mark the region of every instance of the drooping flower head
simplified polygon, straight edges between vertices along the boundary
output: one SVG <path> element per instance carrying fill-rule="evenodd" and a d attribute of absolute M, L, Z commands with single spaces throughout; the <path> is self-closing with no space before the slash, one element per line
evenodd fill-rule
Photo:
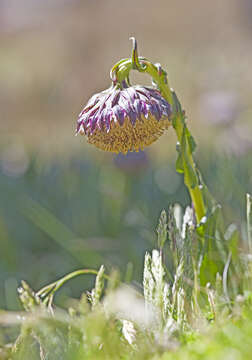
<path fill-rule="evenodd" d="M 194 162 L 193 155 L 195 143 L 185 121 L 185 114 L 175 92 L 170 88 L 166 73 L 159 63 L 154 64 L 145 58 L 138 56 L 136 38 L 131 38 L 133 45 L 131 58 L 122 59 L 111 68 L 112 87 L 92 97 L 79 115 L 76 133 L 85 134 L 89 142 L 106 151 L 126 153 L 130 151 L 137 151 L 142 149 L 158 139 L 171 124 L 175 131 L 178 139 L 177 143 L 178 159 L 176 163 L 177 172 L 184 173 L 184 182 L 188 189 L 193 203 L 198 225 L 204 219 L 208 211 L 205 203 L 202 184 L 200 180 L 201 176 Z M 138 86 L 131 86 L 129 74 L 132 69 L 151 76 L 154 88 Z"/>
<path fill-rule="evenodd" d="M 171 124 L 170 117 L 172 110 L 171 104 L 172 100 L 168 93 L 168 101 L 163 97 L 157 88 L 145 87 L 139 85 L 135 86 L 131 86 L 129 80 L 129 70 L 148 71 L 157 84 L 161 81 L 167 84 L 166 72 L 162 69 L 160 64 L 153 64 L 149 62 L 144 58 L 138 57 L 136 40 L 133 37 L 133 43 L 132 58 L 119 61 L 111 70 L 112 86 L 108 89 L 91 97 L 87 104 L 79 115 L 76 133 L 86 135 L 88 142 L 105 151 L 126 153 L 129 151 L 138 151 L 156 141 Z"/>
<path fill-rule="evenodd" d="M 106 151 L 127 153 L 129 151 L 137 151 L 149 145 L 158 139 L 170 125 L 171 106 L 161 95 L 159 91 L 153 88 L 138 86 L 132 86 L 121 89 L 110 88 L 92 97 L 82 111 L 79 116 L 77 128 L 77 133 L 86 135 L 89 143 L 93 144 L 99 148 Z"/>

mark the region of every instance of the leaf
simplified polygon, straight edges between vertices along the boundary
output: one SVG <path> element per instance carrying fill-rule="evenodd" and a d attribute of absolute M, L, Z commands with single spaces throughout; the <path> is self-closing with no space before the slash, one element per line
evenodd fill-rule
<path fill-rule="evenodd" d="M 162 210 L 161 214 L 160 215 L 159 222 L 156 232 L 157 230 L 158 238 L 158 244 L 159 248 L 163 249 L 166 240 L 167 238 L 167 215 L 165 210 Z"/>
<path fill-rule="evenodd" d="M 53 214 L 48 210 L 37 202 L 27 196 L 23 196 L 20 202 L 20 209 L 22 212 L 30 221 L 44 232 L 53 240 L 66 251 L 69 253 L 82 264 L 85 264 L 85 266 L 93 265 L 99 262 L 103 262 L 102 257 L 97 253 L 91 249 L 87 247 L 83 240 L 80 244 L 79 237 L 75 234 Z M 78 251 L 74 249 L 76 243 L 78 246 Z"/>
<path fill-rule="evenodd" d="M 238 255 L 239 234 L 238 230 L 235 224 L 234 225 L 233 223 L 229 225 L 226 231 L 224 236 L 227 243 L 227 245 L 232 254 L 232 257 L 237 259 Z"/>
<path fill-rule="evenodd" d="M 179 173 L 184 173 L 183 158 L 183 157 L 182 153 L 180 149 L 180 145 L 179 144 L 178 157 L 176 161 L 176 171 Z"/>
<path fill-rule="evenodd" d="M 95 309 L 98 305 L 100 301 L 104 287 L 104 271 L 105 269 L 103 264 L 100 268 L 98 273 L 96 277 L 95 286 L 91 293 L 91 297 L 92 309 Z"/>
<path fill-rule="evenodd" d="M 172 91 L 173 99 L 173 107 L 177 116 L 177 114 L 181 114 L 183 113 L 181 105 L 175 92 L 176 91 Z M 173 117 L 176 118 L 176 116 Z M 175 126 L 177 125 L 175 124 L 174 124 Z"/>
<path fill-rule="evenodd" d="M 198 179 L 196 174 L 190 162 L 185 160 L 184 162 L 185 172 L 185 181 L 188 186 L 192 189 L 194 189 L 198 184 Z"/>
<path fill-rule="evenodd" d="M 192 154 L 195 151 L 196 147 L 197 146 L 195 141 L 188 128 L 186 126 L 186 135 L 190 151 Z"/>
<path fill-rule="evenodd" d="M 182 136 L 181 143 L 178 148 L 179 153 L 178 158 L 176 164 L 176 170 L 181 173 L 185 173 L 185 182 L 187 186 L 193 189 L 194 187 L 198 185 L 198 179 L 197 174 L 193 168 L 190 159 L 191 150 L 188 142 L 188 138 L 190 134 L 188 129 L 187 128 L 185 124 L 184 126 Z"/>
<path fill-rule="evenodd" d="M 252 253 L 252 199 L 251 195 L 247 193 L 246 197 L 247 203 L 246 213 L 247 217 L 247 230 L 248 248 L 250 253 Z"/>
<path fill-rule="evenodd" d="M 210 214 L 205 217 L 203 222 L 197 228 L 197 232 L 202 240 L 203 243 L 203 247 L 201 251 L 201 256 L 203 259 L 200 270 L 200 278 L 203 285 L 205 285 L 209 281 L 214 284 L 217 272 L 222 273 L 225 264 L 227 260 L 228 253 L 229 251 L 223 235 L 224 231 L 223 230 L 221 206 L 217 204 L 212 210 Z"/>

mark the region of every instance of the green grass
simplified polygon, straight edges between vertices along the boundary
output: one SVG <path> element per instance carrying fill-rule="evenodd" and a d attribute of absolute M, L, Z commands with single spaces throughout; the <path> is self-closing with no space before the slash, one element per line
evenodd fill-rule
<path fill-rule="evenodd" d="M 35 292 L 24 281 L 19 289 L 19 296 L 25 312 L 1 312 L 0 321 L 6 327 L 1 330 L 1 359 L 77 359 L 201 359 L 250 359 L 251 351 L 252 319 L 251 315 L 252 301 L 252 287 L 251 260 L 248 252 L 251 248 L 251 197 L 247 195 L 247 233 L 244 240 L 247 244 L 244 250 L 239 249 L 239 234 L 235 226 L 231 225 L 226 229 L 222 223 L 222 217 L 218 206 L 214 208 L 206 221 L 201 227 L 195 228 L 193 214 L 189 207 L 183 216 L 180 206 L 170 207 L 168 212 L 162 211 L 157 229 L 157 248 L 146 253 L 144 262 L 142 288 L 137 288 L 122 281 L 118 272 L 114 270 L 109 272 L 102 266 L 98 272 L 84 269 L 69 274 Z M 76 276 L 85 276 L 89 273 L 97 274 L 94 287 L 91 292 L 84 291 L 80 299 L 68 298 L 63 308 L 54 304 L 54 296 L 66 282 L 70 281 Z M 130 282 L 130 273 L 126 281 Z"/>
<path fill-rule="evenodd" d="M 27 171 L 20 177 L 11 177 L 0 171 L 0 239 L 1 243 L 0 260 L 0 308 L 12 310 L 20 309 L 16 289 L 21 280 L 26 279 L 35 289 L 80 267 L 91 267 L 96 269 L 103 263 L 109 271 L 112 267 L 119 268 L 123 279 L 128 263 L 133 264 L 133 279 L 141 282 L 143 261 L 145 250 L 151 250 L 155 245 L 155 228 L 160 210 L 176 202 L 185 207 L 190 201 L 183 183 L 182 175 L 175 173 L 173 156 L 157 161 L 148 152 L 146 160 L 142 159 L 135 165 L 136 159 L 106 158 L 100 161 L 88 156 L 73 155 L 68 159 L 43 159 L 31 152 Z M 250 164 L 252 160 L 252 153 L 237 157 L 227 157 L 208 152 L 204 149 L 196 156 L 211 191 L 223 206 L 226 224 L 235 220 L 239 229 L 244 233 L 246 220 L 244 202 L 245 194 L 251 190 L 250 175 Z M 67 284 L 59 295 L 63 300 L 64 296 L 79 296 L 81 289 L 89 289 L 92 285 L 92 277 L 88 276 L 84 279 L 78 278 Z"/>

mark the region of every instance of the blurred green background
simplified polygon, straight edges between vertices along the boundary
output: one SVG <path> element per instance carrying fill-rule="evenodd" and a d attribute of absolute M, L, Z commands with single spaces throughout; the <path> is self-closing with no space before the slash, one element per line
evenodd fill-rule
<path fill-rule="evenodd" d="M 105 153 L 87 144 L 83 137 L 74 137 L 76 119 L 82 107 L 93 93 L 101 91 L 110 85 L 109 70 L 116 61 L 130 55 L 131 45 L 127 38 L 134 36 L 138 39 L 139 53 L 154 62 L 160 62 L 167 71 L 170 84 L 176 91 L 187 114 L 189 126 L 196 139 L 198 146 L 196 157 L 205 179 L 212 193 L 223 206 L 227 222 L 235 221 L 242 231 L 245 219 L 245 192 L 252 192 L 252 68 L 252 0 L 179 1 L 159 0 L 154 1 L 78 0 L 0 0 L 0 275 L 0 308 L 19 309 L 16 290 L 23 278 L 36 289 L 77 268 L 86 267 L 97 268 L 102 262 L 109 268 L 118 267 L 124 276 L 128 263 L 133 263 L 133 279 L 140 281 L 144 252 L 155 245 L 155 229 L 160 211 L 176 201 L 185 207 L 190 202 L 181 175 L 175 173 L 176 140 L 172 129 L 145 152 L 124 156 Z M 87 277 L 74 280 L 60 292 L 62 302 L 65 296 L 79 296 L 81 291 L 90 288 L 94 278 Z M 150 79 L 134 73 L 132 81 L 150 84 Z"/>

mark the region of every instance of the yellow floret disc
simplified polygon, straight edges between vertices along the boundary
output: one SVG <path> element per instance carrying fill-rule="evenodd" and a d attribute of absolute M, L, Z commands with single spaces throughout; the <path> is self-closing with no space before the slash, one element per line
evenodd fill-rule
<path fill-rule="evenodd" d="M 159 121 L 151 114 L 149 114 L 147 119 L 142 116 L 141 120 L 137 119 L 134 127 L 130 121 L 129 117 L 125 117 L 123 125 L 119 125 L 118 121 L 111 121 L 111 126 L 109 131 L 97 129 L 91 134 L 91 133 L 87 135 L 89 143 L 94 145 L 99 148 L 106 151 L 118 153 L 120 152 L 125 154 L 129 151 L 139 151 L 148 146 L 157 140 L 171 124 L 167 117 L 162 117 Z"/>

